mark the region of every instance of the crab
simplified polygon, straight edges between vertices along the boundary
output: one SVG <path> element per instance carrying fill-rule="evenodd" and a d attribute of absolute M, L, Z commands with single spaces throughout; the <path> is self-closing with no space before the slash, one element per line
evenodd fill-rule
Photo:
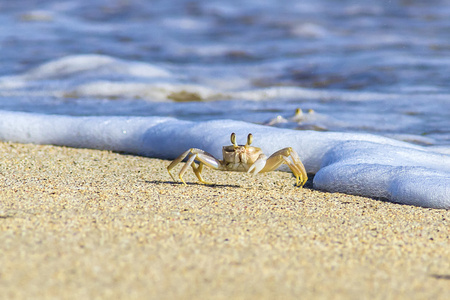
<path fill-rule="evenodd" d="M 167 169 L 173 180 L 176 181 L 175 177 L 172 175 L 171 170 L 189 155 L 187 161 L 178 174 L 179 179 L 186 185 L 186 183 L 182 178 L 190 165 L 195 175 L 201 183 L 208 184 L 213 184 L 206 182 L 201 175 L 204 165 L 213 169 L 223 171 L 228 171 L 247 172 L 255 175 L 255 174 L 273 171 L 283 164 L 288 166 L 296 178 L 296 186 L 303 187 L 308 178 L 305 168 L 298 155 L 290 146 L 277 151 L 268 157 L 264 154 L 260 148 L 256 147 L 250 146 L 253 140 L 253 135 L 250 133 L 247 138 L 247 143 L 244 145 L 238 145 L 236 142 L 236 136 L 233 132 L 230 137 L 232 145 L 223 147 L 223 160 L 217 160 L 214 156 L 203 150 L 195 148 L 192 148 L 182 153 L 181 155 L 171 162 Z"/>

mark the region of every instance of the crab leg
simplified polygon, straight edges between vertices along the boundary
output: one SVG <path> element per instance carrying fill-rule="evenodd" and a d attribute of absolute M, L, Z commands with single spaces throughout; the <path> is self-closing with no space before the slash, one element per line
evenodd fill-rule
<path fill-rule="evenodd" d="M 186 186 L 186 184 L 182 177 L 187 170 L 189 166 L 191 166 L 195 174 L 201 183 L 210 184 L 202 178 L 201 174 L 204 165 L 214 169 L 221 169 L 221 162 L 213 156 L 205 151 L 195 148 L 191 148 L 183 153 L 173 161 L 167 168 L 168 171 L 173 180 L 176 181 L 174 177 L 171 172 L 173 168 L 190 154 L 190 155 L 185 165 L 184 165 L 179 173 L 179 178 Z M 195 160 L 199 161 L 199 166 L 197 167 L 195 163 Z"/>
<path fill-rule="evenodd" d="M 283 163 L 287 165 L 293 173 L 296 178 L 296 185 L 302 187 L 306 182 L 308 178 L 306 171 L 298 155 L 291 147 L 288 147 L 277 151 L 268 158 L 263 155 L 259 157 L 257 161 L 249 168 L 248 172 L 260 173 L 273 171 L 279 167 Z M 290 156 L 291 160 L 288 159 Z"/>

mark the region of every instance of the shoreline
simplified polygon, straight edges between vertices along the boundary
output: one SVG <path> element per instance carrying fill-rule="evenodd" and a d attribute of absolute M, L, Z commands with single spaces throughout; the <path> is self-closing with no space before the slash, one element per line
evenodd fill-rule
<path fill-rule="evenodd" d="M 362 197 L 293 187 L 295 180 L 290 173 L 272 172 L 253 177 L 243 173 L 204 170 L 204 180 L 216 183 L 212 186 L 197 184 L 197 179 L 189 168 L 184 177 L 187 186 L 173 182 L 166 170 L 169 161 L 96 150 L 40 145 L 0 142 L 2 157 L 0 161 L 0 266 L 0 292 L 11 299 L 40 298 L 91 298 L 226 299 L 234 298 L 257 299 L 339 298 L 352 299 L 368 298 L 391 299 L 447 299 L 450 295 L 450 210 L 432 209 L 398 204 Z"/>

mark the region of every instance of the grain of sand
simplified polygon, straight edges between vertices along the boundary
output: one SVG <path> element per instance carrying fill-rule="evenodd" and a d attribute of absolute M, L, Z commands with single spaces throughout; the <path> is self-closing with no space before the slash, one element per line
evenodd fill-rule
<path fill-rule="evenodd" d="M 191 171 L 186 174 L 187 186 L 172 182 L 166 171 L 167 161 L 104 151 L 49 146 L 0 143 L 0 295 L 6 299 L 410 299 L 450 299 L 450 211 L 399 205 L 368 198 L 296 188 L 291 173 L 274 172 L 253 177 L 240 173 L 230 173 L 205 170 L 205 178 L 218 184 L 213 186 L 199 185 Z"/>

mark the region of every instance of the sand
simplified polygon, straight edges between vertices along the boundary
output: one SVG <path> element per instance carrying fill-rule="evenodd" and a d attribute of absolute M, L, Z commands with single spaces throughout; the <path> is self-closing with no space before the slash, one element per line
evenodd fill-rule
<path fill-rule="evenodd" d="M 104 151 L 51 146 L 0 143 L 0 296 L 5 299 L 410 299 L 450 299 L 450 211 L 400 205 L 368 198 L 294 187 L 295 180 L 290 173 L 274 172 L 253 177 L 240 173 L 231 173 L 205 170 L 205 179 L 217 183 L 213 186 L 197 184 L 195 176 L 189 171 L 185 177 L 188 186 L 173 182 L 166 171 L 167 161 Z"/>

